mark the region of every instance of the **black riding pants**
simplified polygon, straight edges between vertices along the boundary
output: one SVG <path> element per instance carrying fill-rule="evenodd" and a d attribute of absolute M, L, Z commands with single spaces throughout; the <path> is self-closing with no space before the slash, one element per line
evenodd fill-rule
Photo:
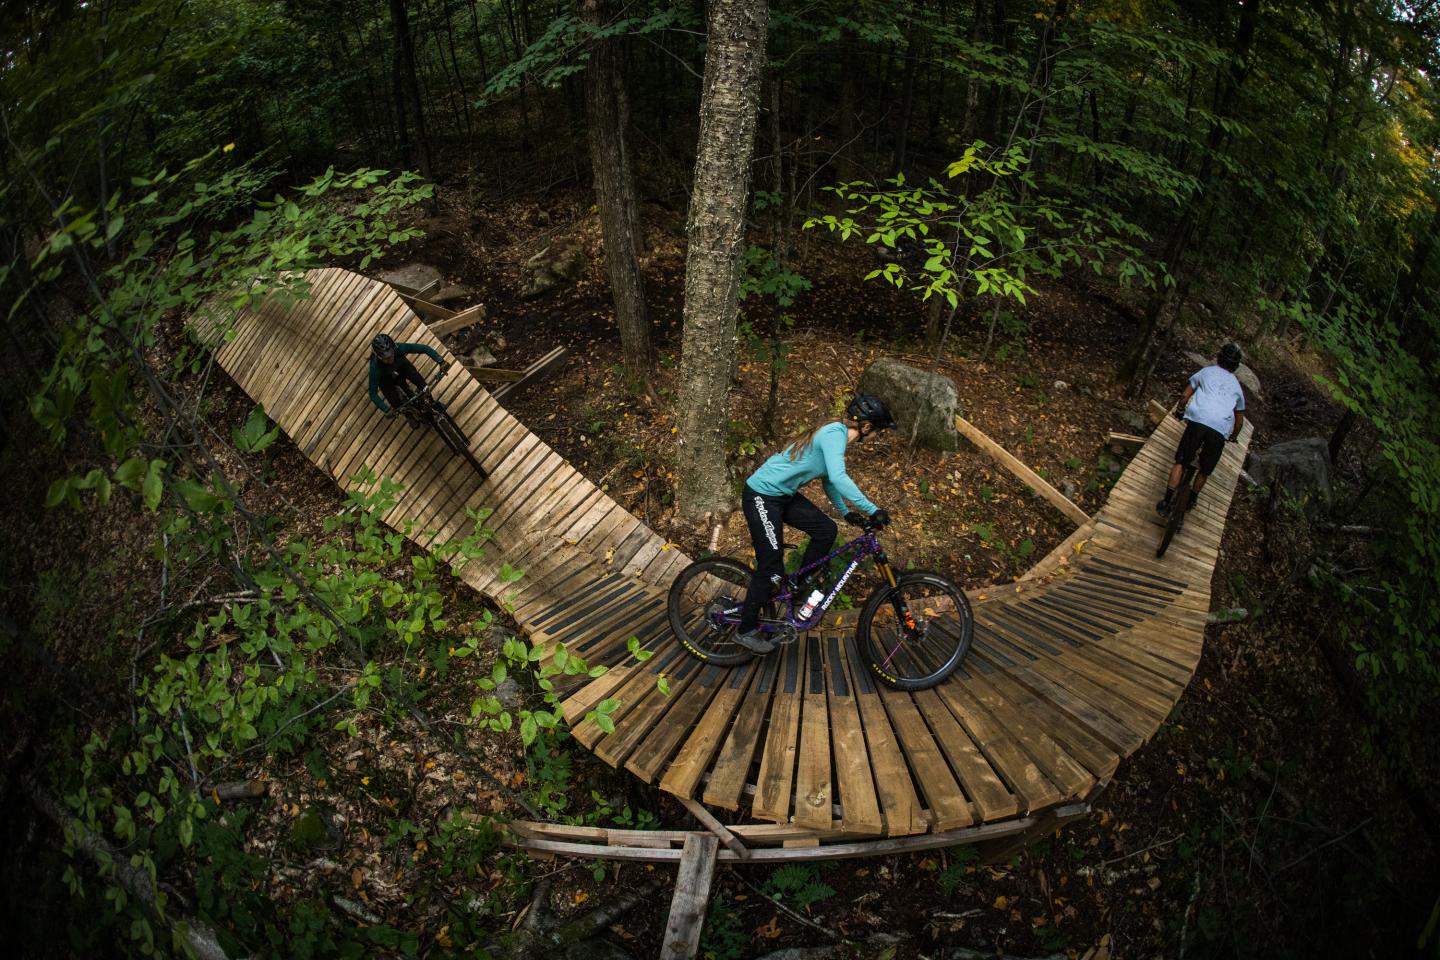
<path fill-rule="evenodd" d="M 1223 453 L 1226 439 L 1219 431 L 1194 421 L 1187 420 L 1185 430 L 1178 445 L 1174 460 L 1178 464 L 1186 464 L 1199 452 L 1199 473 L 1208 478 L 1216 467 Z"/>
<path fill-rule="evenodd" d="M 739 628 L 742 632 L 757 627 L 760 607 L 779 584 L 784 573 L 782 541 L 783 525 L 787 524 L 804 532 L 810 539 L 801 562 L 802 568 L 823 558 L 832 548 L 838 532 L 837 524 L 800 493 L 782 497 L 773 497 L 756 492 L 746 484 L 742 493 L 742 508 L 747 521 L 756 556 L 756 567 L 745 597 Z"/>

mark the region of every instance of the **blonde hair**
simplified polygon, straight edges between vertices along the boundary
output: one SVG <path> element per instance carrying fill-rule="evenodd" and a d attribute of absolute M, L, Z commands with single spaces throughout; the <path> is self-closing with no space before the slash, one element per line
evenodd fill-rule
<path fill-rule="evenodd" d="M 780 452 L 785 453 L 792 462 L 805 455 L 808 451 L 819 431 L 833 422 L 845 422 L 841 418 L 827 417 L 797 435 L 789 444 L 782 448 Z"/>

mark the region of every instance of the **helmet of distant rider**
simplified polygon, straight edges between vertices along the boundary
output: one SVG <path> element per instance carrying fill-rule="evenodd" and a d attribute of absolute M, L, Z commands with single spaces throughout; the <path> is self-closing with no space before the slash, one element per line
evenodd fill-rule
<path fill-rule="evenodd" d="M 886 405 L 879 397 L 867 394 L 859 394 L 849 401 L 845 410 L 849 418 L 858 422 L 870 422 L 875 429 L 889 429 L 895 427 L 895 422 Z"/>
<path fill-rule="evenodd" d="M 1233 342 L 1228 342 L 1219 351 L 1217 361 L 1221 367 L 1232 372 L 1237 369 L 1243 359 L 1243 353 L 1239 345 Z"/>
<path fill-rule="evenodd" d="M 394 361 L 396 346 L 395 340 L 391 336 L 384 334 L 377 334 L 371 342 L 371 349 L 374 356 L 382 362 L 389 363 Z"/>

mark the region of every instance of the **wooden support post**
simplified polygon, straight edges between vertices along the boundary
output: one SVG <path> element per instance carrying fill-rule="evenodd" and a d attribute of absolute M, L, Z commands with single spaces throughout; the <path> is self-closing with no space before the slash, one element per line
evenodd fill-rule
<path fill-rule="evenodd" d="M 1050 575 L 1071 562 L 1072 558 L 1080 554 L 1086 541 L 1093 536 L 1097 524 L 1093 519 L 1078 527 L 1066 539 L 1019 578 L 1018 582 L 1022 583 Z"/>
<path fill-rule="evenodd" d="M 456 316 L 456 312 L 440 305 L 432 303 L 421 298 L 400 293 L 401 298 L 415 313 L 428 322 L 444 321 Z"/>
<path fill-rule="evenodd" d="M 983 451 L 1022 480 L 1034 491 L 1048 501 L 1079 526 L 1083 525 L 1091 519 L 1086 513 L 1023 463 L 963 418 L 956 416 L 956 428 Z"/>
<path fill-rule="evenodd" d="M 540 359 L 525 369 L 523 378 L 512 383 L 507 383 L 492 391 L 492 396 L 498 401 L 502 401 L 547 375 L 562 364 L 568 352 L 565 347 L 556 347 Z"/>
<path fill-rule="evenodd" d="M 525 372 L 477 364 L 462 357 L 459 363 L 477 380 L 504 383 L 517 382 L 524 379 Z"/>
<path fill-rule="evenodd" d="M 714 834 L 729 850 L 742 859 L 748 859 L 750 855 L 749 849 L 727 828 L 716 819 L 703 805 L 688 797 L 680 797 L 681 802 L 690 813 Z"/>
<path fill-rule="evenodd" d="M 487 312 L 484 306 L 477 304 L 443 319 L 439 319 L 429 323 L 430 331 L 437 336 L 446 336 L 460 331 L 487 318 Z"/>
<path fill-rule="evenodd" d="M 1133 456 L 1147 443 L 1147 438 L 1125 433 L 1112 432 L 1108 433 L 1105 442 L 1110 451 L 1117 455 Z"/>
<path fill-rule="evenodd" d="M 1165 421 L 1171 409 L 1152 399 L 1147 402 L 1147 416 L 1152 426 L 1157 426 Z"/>
<path fill-rule="evenodd" d="M 715 869 L 719 842 L 717 836 L 693 831 L 685 840 L 662 948 L 661 957 L 665 960 L 693 960 L 697 955 Z"/>

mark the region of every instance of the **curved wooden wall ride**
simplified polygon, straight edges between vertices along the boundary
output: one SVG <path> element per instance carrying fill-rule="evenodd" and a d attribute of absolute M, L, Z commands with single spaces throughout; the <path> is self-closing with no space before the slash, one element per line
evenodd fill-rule
<path fill-rule="evenodd" d="M 345 486 L 363 465 L 404 485 L 385 521 L 424 547 L 466 531 L 468 508 L 490 507 L 494 542 L 485 559 L 464 567 L 464 580 L 493 599 L 511 604 L 516 620 L 533 644 L 560 644 L 609 673 L 570 690 L 564 704 L 576 738 L 595 754 L 670 793 L 763 822 L 732 828 L 751 842 L 839 843 L 848 850 L 859 838 L 912 837 L 926 845 L 1018 832 L 1091 795 L 1160 726 L 1188 683 L 1201 653 L 1212 572 L 1249 434 L 1230 446 L 1195 510 L 1163 561 L 1152 556 L 1161 528 L 1149 519 L 1181 427 L 1173 418 L 1162 424 L 1127 468 L 1103 508 L 1066 548 L 1067 562 L 1049 576 L 977 591 L 975 645 L 958 674 L 937 689 L 911 694 L 880 689 L 854 655 L 853 637 L 840 629 L 812 633 L 774 655 L 731 670 L 705 666 L 686 656 L 672 639 L 665 615 L 665 590 L 688 559 L 610 499 L 495 402 L 458 364 L 435 391 L 472 438 L 472 450 L 490 474 L 484 483 L 432 433 L 380 415 L 367 398 L 368 342 L 377 331 L 446 350 L 389 286 L 342 269 L 324 269 L 309 273 L 310 297 L 288 306 L 273 299 L 239 317 L 232 340 L 217 349 L 217 360 L 314 462 Z M 565 849 L 567 841 L 605 842 L 612 832 L 531 825 L 519 827 L 542 848 Z M 607 696 L 620 699 L 611 734 L 579 718 Z M 508 584 L 499 577 L 502 560 L 524 570 L 523 579 Z M 639 663 L 626 647 L 632 636 L 654 656 Z M 668 697 L 656 688 L 661 672 L 670 681 Z M 669 846 L 657 833 L 649 846 Z"/>

